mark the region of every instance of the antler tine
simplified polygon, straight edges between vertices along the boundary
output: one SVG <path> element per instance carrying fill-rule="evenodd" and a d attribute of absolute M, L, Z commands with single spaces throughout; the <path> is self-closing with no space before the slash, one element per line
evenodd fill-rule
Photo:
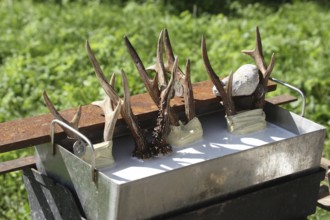
<path fill-rule="evenodd" d="M 141 60 L 136 51 L 130 42 L 128 38 L 128 37 L 125 36 L 124 39 L 126 47 L 141 77 L 143 82 L 145 85 L 148 92 L 155 103 L 156 104 L 158 105 L 159 101 L 159 91 L 157 86 L 157 90 L 153 82 L 150 80 L 148 76 L 145 68 Z"/>
<path fill-rule="evenodd" d="M 263 88 L 259 91 L 258 92 L 259 99 L 256 104 L 256 107 L 261 108 L 263 107 L 264 103 L 265 93 L 267 89 L 267 86 L 268 80 L 273 69 L 275 64 L 275 54 L 273 53 L 271 57 L 270 63 L 267 68 L 266 63 L 264 59 L 262 48 L 262 44 L 259 29 L 260 28 L 256 27 L 256 45 L 255 49 L 251 50 L 243 50 L 242 52 L 250 56 L 254 59 L 257 66 L 262 75 L 261 81 L 260 81 Z"/>
<path fill-rule="evenodd" d="M 43 91 L 43 97 L 46 104 L 53 117 L 67 124 L 76 129 L 78 129 L 78 126 L 81 115 L 81 106 L 78 107 L 77 111 L 74 116 L 72 121 L 70 122 L 63 118 L 55 108 L 48 96 L 46 91 Z M 76 134 L 72 132 L 64 127 L 60 125 L 60 126 L 64 131 L 67 135 L 68 137 L 73 138 L 77 138 Z"/>
<path fill-rule="evenodd" d="M 179 58 L 175 57 L 175 62 L 174 60 L 173 68 L 171 72 L 171 77 L 169 81 L 168 85 L 166 89 L 167 91 L 164 93 L 168 93 L 168 103 L 171 98 L 173 98 L 174 94 L 174 88 L 173 90 L 175 78 L 175 73 L 177 72 L 178 68 L 178 59 Z"/>
<path fill-rule="evenodd" d="M 165 69 L 169 72 L 171 72 L 172 71 L 175 59 L 175 57 L 172 48 L 169 36 L 167 29 L 164 29 L 164 41 L 166 53 L 166 60 Z M 183 78 L 184 75 L 181 69 L 178 66 L 177 73 L 181 78 Z"/>
<path fill-rule="evenodd" d="M 120 113 L 121 105 L 119 101 L 115 107 L 114 104 L 108 95 L 107 94 L 103 101 L 98 101 L 91 103 L 98 106 L 103 110 L 103 111 L 105 119 L 105 123 L 103 135 L 104 141 L 108 141 L 112 140 L 116 122 Z M 114 88 L 115 78 L 115 74 L 113 73 L 110 80 L 109 85 L 113 88 Z"/>
<path fill-rule="evenodd" d="M 270 63 L 268 67 L 267 66 L 263 55 L 262 44 L 259 29 L 257 25 L 256 30 L 256 45 L 255 49 L 251 50 L 243 50 L 242 52 L 252 57 L 255 61 L 258 68 L 261 72 L 263 74 L 264 82 L 267 83 L 268 81 L 268 79 L 271 73 L 275 63 L 275 56 L 273 52 Z"/>
<path fill-rule="evenodd" d="M 123 104 L 125 107 L 125 109 L 131 109 L 130 100 L 130 91 L 128 86 L 128 82 L 125 72 L 122 70 L 121 69 L 122 82 L 124 90 L 124 97 Z"/>
<path fill-rule="evenodd" d="M 115 73 L 113 72 L 110 79 L 109 84 L 113 89 L 113 90 L 115 89 L 115 85 L 116 77 Z M 115 105 L 111 99 L 110 103 L 111 103 L 111 108 L 114 109 L 115 109 Z M 106 96 L 106 100 L 108 97 L 110 100 L 110 97 L 108 96 Z"/>
<path fill-rule="evenodd" d="M 232 72 L 231 72 L 228 80 L 227 89 L 227 93 L 229 105 L 232 106 L 233 109 L 231 110 L 235 113 L 236 112 L 235 107 L 235 105 L 232 98 L 232 86 L 234 73 Z"/>
<path fill-rule="evenodd" d="M 156 70 L 158 77 L 158 81 L 160 85 L 160 91 L 162 91 L 167 85 L 167 81 L 165 75 L 165 69 L 163 59 L 163 31 L 161 31 L 158 39 L 157 48 L 157 55 Z"/>
<path fill-rule="evenodd" d="M 171 72 L 171 76 L 167 86 L 166 89 L 163 90 L 161 94 L 161 101 L 162 103 L 166 103 L 163 110 L 168 112 L 168 118 L 164 118 L 165 122 L 165 126 L 164 133 L 166 136 L 169 132 L 169 124 L 171 120 L 171 112 L 170 101 L 173 97 L 174 95 L 174 91 L 175 73 L 177 72 L 178 66 L 178 59 L 176 56 L 175 59 L 172 71 Z"/>
<path fill-rule="evenodd" d="M 86 41 L 86 49 L 90 60 L 94 68 L 95 72 L 96 75 L 102 87 L 106 93 L 114 103 L 116 106 L 120 99 L 116 92 L 114 91 L 113 87 L 110 86 L 107 81 L 100 66 L 97 61 L 92 51 L 88 41 Z"/>
<path fill-rule="evenodd" d="M 145 135 L 143 131 L 138 124 L 138 122 L 135 116 L 132 111 L 130 101 L 130 92 L 129 90 L 127 78 L 125 73 L 122 69 L 121 71 L 122 81 L 124 89 L 124 100 L 122 100 L 122 105 L 123 105 L 121 113 L 128 126 L 131 131 L 136 148 L 133 153 L 133 155 L 139 158 L 148 158 L 152 156 L 150 152 L 149 151 L 148 144 L 146 140 Z"/>
<path fill-rule="evenodd" d="M 79 122 L 81 117 L 81 106 L 78 106 L 78 108 L 73 118 L 70 122 L 74 128 L 78 129 Z"/>
<path fill-rule="evenodd" d="M 222 98 L 222 99 L 225 109 L 227 116 L 235 114 L 235 112 L 234 105 L 230 102 L 229 101 L 223 85 L 219 78 L 214 71 L 209 61 L 209 60 L 206 48 L 206 44 L 204 34 L 202 37 L 201 50 L 202 48 L 202 56 L 204 63 L 204 65 L 208 74 L 211 79 L 211 80 L 219 92 Z"/>
<path fill-rule="evenodd" d="M 104 113 L 105 115 L 105 124 L 103 138 L 104 136 L 104 141 L 108 141 L 112 140 L 115 128 L 116 122 L 119 116 L 121 108 L 121 104 L 119 102 L 117 105 L 113 110 L 111 106 L 111 101 L 108 97 L 107 101 L 104 103 L 109 107 L 105 107 Z"/>
<path fill-rule="evenodd" d="M 195 110 L 193 93 L 191 81 L 190 72 L 190 61 L 191 60 L 187 59 L 186 64 L 186 70 L 185 75 L 183 79 L 184 96 L 185 108 L 185 113 L 188 120 L 189 121 L 193 119 L 196 115 Z"/>
<path fill-rule="evenodd" d="M 171 118 L 170 119 L 171 115 L 170 111 L 172 110 L 170 106 L 170 101 L 173 97 L 174 95 L 174 91 L 175 73 L 177 72 L 178 66 L 178 60 L 176 56 L 175 59 L 172 71 L 171 72 L 171 76 L 167 86 L 165 90 L 161 93 L 162 97 L 161 98 L 161 102 L 166 103 L 165 105 L 166 105 L 164 110 L 168 112 L 169 117 L 164 119 L 165 121 L 165 125 L 164 134 L 166 135 L 168 134 L 170 129 L 169 126 Z"/>
<path fill-rule="evenodd" d="M 115 73 L 113 73 L 112 72 L 111 77 L 109 82 L 110 86 L 114 88 L 115 83 L 116 79 Z"/>
<path fill-rule="evenodd" d="M 55 118 L 68 124 L 70 123 L 60 115 L 58 111 L 57 111 L 52 103 L 49 98 L 46 91 L 44 89 L 43 93 L 43 97 L 46 104 L 49 110 L 54 117 Z"/>
<path fill-rule="evenodd" d="M 264 76 L 263 83 L 264 81 L 264 85 L 266 88 L 268 81 L 268 80 L 271 74 L 275 64 L 275 54 L 273 53 L 271 57 L 271 59 L 270 63 L 267 68 L 266 73 L 262 76 Z"/>
<path fill-rule="evenodd" d="M 111 110 L 115 109 L 113 101 L 112 102 L 110 98 L 107 94 L 104 99 L 105 100 L 99 101 L 95 101 L 91 103 L 94 105 L 96 105 L 100 107 L 103 111 L 105 114 L 105 110 L 106 112 L 105 106 L 108 106 L 109 105 L 111 109 L 109 110 Z M 114 88 L 115 82 L 116 76 L 115 78 L 115 73 L 112 73 L 109 83 L 109 85 L 113 88 Z"/>
<path fill-rule="evenodd" d="M 264 58 L 262 48 L 262 44 L 259 29 L 260 28 L 256 27 L 256 47 L 252 50 L 243 50 L 242 52 L 252 57 L 255 61 L 258 68 L 262 73 L 264 76 L 266 72 L 266 64 Z"/>
<path fill-rule="evenodd" d="M 167 29 L 164 29 L 164 42 L 166 50 L 166 67 L 168 68 L 172 66 L 173 68 L 174 61 L 175 59 L 171 44 L 169 37 L 169 35 Z M 170 71 L 172 70 L 168 69 L 169 72 L 172 72 Z"/>

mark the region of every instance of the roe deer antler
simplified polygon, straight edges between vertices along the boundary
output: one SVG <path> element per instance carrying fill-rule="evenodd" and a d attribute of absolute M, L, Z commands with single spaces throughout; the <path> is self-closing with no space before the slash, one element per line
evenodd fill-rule
<path fill-rule="evenodd" d="M 162 56 L 162 50 L 163 52 L 161 41 L 162 37 L 162 33 L 161 33 L 158 41 L 157 52 L 157 62 L 155 66 L 156 74 L 155 78 L 154 80 L 150 80 L 147 74 L 147 72 L 139 56 L 129 40 L 126 36 L 124 38 L 127 49 L 133 61 L 148 92 L 155 104 L 158 106 L 160 105 L 160 94 L 167 86 L 166 78 L 165 75 L 165 71 Z M 173 125 L 177 126 L 179 125 L 178 118 L 175 113 L 170 107 L 168 112 L 170 121 L 170 124 Z M 158 88 L 158 84 L 159 82 L 160 86 Z"/>
<path fill-rule="evenodd" d="M 185 105 L 185 112 L 188 122 L 193 119 L 196 115 L 195 112 L 194 99 L 192 87 L 191 83 L 190 66 L 190 61 L 191 60 L 187 59 L 186 66 L 186 73 L 184 74 L 180 67 L 174 68 L 175 59 L 171 44 L 169 35 L 167 29 L 164 29 L 164 41 L 166 53 L 166 62 L 165 69 L 168 71 L 172 71 L 170 70 L 176 69 L 176 77 L 181 83 L 183 87 L 183 94 Z"/>
<path fill-rule="evenodd" d="M 63 122 L 77 130 L 78 130 L 79 121 L 81 116 L 81 106 L 79 106 L 73 118 L 70 122 L 68 121 L 60 115 L 60 114 L 55 108 L 48 96 L 46 91 L 43 91 L 43 97 L 46 104 L 53 117 Z M 67 134 L 68 138 L 77 139 L 78 139 L 77 135 L 71 131 L 60 125 L 60 126 L 64 131 Z"/>
<path fill-rule="evenodd" d="M 195 117 L 195 111 L 194 100 L 191 83 L 190 72 L 190 62 L 191 61 L 187 60 L 186 65 L 186 74 L 184 74 L 180 67 L 174 68 L 175 57 L 172 48 L 169 36 L 167 29 L 163 29 L 160 33 L 157 46 L 157 59 L 156 64 L 152 65 L 153 66 L 146 68 L 156 71 L 156 73 L 160 73 L 158 75 L 160 85 L 166 84 L 166 81 L 165 73 L 171 73 L 173 69 L 176 69 L 175 76 L 175 81 L 180 84 L 178 85 L 183 87 L 183 95 L 185 103 L 185 110 L 186 116 L 188 120 L 186 121 L 188 122 Z M 164 65 L 162 57 L 164 52 L 163 48 L 163 44 L 165 45 L 166 61 L 166 65 Z M 161 83 L 164 82 L 165 80 L 165 83 Z M 175 125 L 178 126 L 178 124 Z"/>
<path fill-rule="evenodd" d="M 235 106 L 232 97 L 232 89 L 233 73 L 230 74 L 230 76 L 227 87 L 226 91 L 223 84 L 221 81 L 214 71 L 209 61 L 209 60 L 206 48 L 206 44 L 204 35 L 203 34 L 201 44 L 202 56 L 204 63 L 205 68 L 211 80 L 219 92 L 222 99 L 222 100 L 225 110 L 227 116 L 235 115 L 236 113 Z"/>
<path fill-rule="evenodd" d="M 135 148 L 133 152 L 133 156 L 140 158 L 148 158 L 152 157 L 149 147 L 149 145 L 146 139 L 145 134 L 141 128 L 139 127 L 138 122 L 135 116 L 132 111 L 130 103 L 130 93 L 126 76 L 125 72 L 121 70 L 122 81 L 124 89 L 124 99 L 121 99 L 115 91 L 113 87 L 108 83 L 90 47 L 88 41 L 86 41 L 86 47 L 89 58 L 94 68 L 97 77 L 101 85 L 105 92 L 110 98 L 114 105 L 120 105 L 122 106 L 120 110 L 121 114 L 123 118 L 127 124 L 132 134 L 135 144 Z"/>
<path fill-rule="evenodd" d="M 272 54 L 270 63 L 267 68 L 266 63 L 264 59 L 262 48 L 262 44 L 259 29 L 260 28 L 256 27 L 256 45 L 255 49 L 251 50 L 243 50 L 242 52 L 252 57 L 255 61 L 257 67 L 261 73 L 260 76 L 260 81 L 255 93 L 257 93 L 255 95 L 257 98 L 256 107 L 258 108 L 262 108 L 264 104 L 265 95 L 267 91 L 267 86 L 268 80 L 275 64 L 275 55 L 274 53 Z"/>
<path fill-rule="evenodd" d="M 166 88 L 161 91 L 160 97 L 160 101 L 158 115 L 156 125 L 153 132 L 153 138 L 152 147 L 154 154 L 154 155 L 158 155 L 159 153 L 166 154 L 170 152 L 172 152 L 172 147 L 168 143 L 166 139 L 170 130 L 169 123 L 169 121 L 170 99 L 173 98 L 174 90 L 173 91 L 174 81 L 174 75 L 177 69 L 177 58 L 175 61 L 170 80 Z"/>

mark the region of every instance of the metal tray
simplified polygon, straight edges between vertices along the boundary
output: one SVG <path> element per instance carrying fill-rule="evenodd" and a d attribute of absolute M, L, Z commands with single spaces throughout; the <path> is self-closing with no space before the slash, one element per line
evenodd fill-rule
<path fill-rule="evenodd" d="M 97 182 L 92 182 L 92 166 L 88 164 L 61 146 L 56 145 L 56 154 L 52 156 L 51 144 L 36 145 L 37 168 L 43 173 L 55 179 L 72 190 L 79 200 L 82 209 L 88 219 L 145 219 L 186 207 L 257 184 L 311 168 L 319 168 L 326 131 L 324 127 L 302 117 L 273 105 L 267 103 L 265 110 L 267 117 L 267 128 L 261 131 L 246 135 L 231 135 L 227 130 L 223 112 L 216 112 L 199 117 L 203 127 L 204 133 L 204 139 L 182 148 L 174 148 L 173 154 L 143 161 L 131 157 L 131 153 L 134 146 L 130 136 L 126 136 L 115 139 L 113 153 L 116 163 L 112 167 L 99 170 Z"/>

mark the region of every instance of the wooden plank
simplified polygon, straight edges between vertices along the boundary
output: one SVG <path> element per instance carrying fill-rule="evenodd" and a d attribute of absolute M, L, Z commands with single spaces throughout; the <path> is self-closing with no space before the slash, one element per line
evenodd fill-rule
<path fill-rule="evenodd" d="M 323 185 L 321 186 L 320 187 L 319 194 L 319 198 L 317 202 L 317 206 L 325 210 L 330 211 L 330 202 L 329 187 L 327 186 Z"/>
<path fill-rule="evenodd" d="M 0 153 L 19 149 L 48 142 L 50 141 L 50 123 L 53 119 L 50 114 L 43 115 L 6 122 L 0 124 Z M 93 140 L 103 134 L 104 118 L 101 111 L 98 107 L 91 105 L 82 106 L 82 115 L 80 123 L 80 131 Z M 193 89 L 197 114 L 204 113 L 207 111 L 212 111 L 215 109 L 219 109 L 219 104 L 220 98 L 214 96 L 211 89 L 213 85 L 210 81 L 204 81 L 193 84 Z M 131 97 L 132 109 L 135 115 L 137 115 L 140 122 L 152 119 L 157 113 L 157 107 L 153 102 L 148 94 L 140 94 Z M 182 98 L 176 98 L 171 104 L 174 106 L 176 111 L 183 111 L 184 107 Z M 66 118 L 71 119 L 75 112 L 76 108 L 72 109 L 66 110 L 59 112 Z M 269 81 L 268 91 L 272 91 L 276 89 L 276 83 Z M 118 127 L 126 125 L 121 118 L 117 121 Z M 57 136 L 65 136 L 62 131 L 57 133 Z"/>
<path fill-rule="evenodd" d="M 284 94 L 282 95 L 276 96 L 264 99 L 266 100 L 266 101 L 275 105 L 280 105 L 289 103 L 297 100 L 297 98 L 288 94 Z"/>
<path fill-rule="evenodd" d="M 330 160 L 326 158 L 322 157 L 324 158 L 321 158 L 321 167 L 325 169 L 326 170 L 326 174 L 327 173 L 330 167 Z"/>
<path fill-rule="evenodd" d="M 24 169 L 26 168 L 30 168 L 35 167 L 35 162 L 36 164 L 35 157 L 36 156 L 28 156 L 26 157 L 20 158 L 13 160 L 8 161 L 0 163 L 0 175 L 6 173 Z"/>

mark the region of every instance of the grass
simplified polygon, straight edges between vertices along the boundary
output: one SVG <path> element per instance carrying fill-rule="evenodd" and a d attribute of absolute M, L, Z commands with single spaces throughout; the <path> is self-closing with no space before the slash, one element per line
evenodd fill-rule
<path fill-rule="evenodd" d="M 59 4 L 51 2 L 40 3 L 35 1 L 15 1 L 5 0 L 0 2 L 0 122 L 47 113 L 41 97 L 42 92 L 45 88 L 56 107 L 62 109 L 88 104 L 102 97 L 103 93 L 98 84 L 84 48 L 85 40 L 89 41 L 106 74 L 124 69 L 128 76 L 130 89 L 134 95 L 146 91 L 124 46 L 123 36 L 128 36 L 147 67 L 155 61 L 156 43 L 160 30 L 166 27 L 169 31 L 175 54 L 179 57 L 180 66 L 184 65 L 186 58 L 191 59 L 192 81 L 195 82 L 207 79 L 200 55 L 200 42 L 202 34 L 206 36 L 210 60 L 219 76 L 225 76 L 231 71 L 235 71 L 241 64 L 254 62 L 240 51 L 244 49 L 252 49 L 254 45 L 255 26 L 259 26 L 263 41 L 264 54 L 268 62 L 273 51 L 276 55 L 276 65 L 272 76 L 290 83 L 302 89 L 307 98 L 306 117 L 327 127 L 329 134 L 330 116 L 330 79 L 328 75 L 330 68 L 329 60 L 330 56 L 330 28 L 328 7 L 317 2 L 297 1 L 291 4 L 280 4 L 275 7 L 258 3 L 242 5 L 239 1 L 228 4 L 229 12 L 210 14 L 198 10 L 194 12 L 184 11 L 177 13 L 160 3 L 148 2 L 141 4 L 130 2 L 121 7 L 115 4 L 99 3 L 95 1 L 86 3 L 81 1 Z M 22 184 L 20 171 L 0 176 L 1 187 L 0 192 L 0 219 L 30 219 L 26 193 Z M 32 152 L 24 150 L 0 155 L 0 162 L 24 156 Z M 285 107 L 292 111 L 300 112 L 300 101 Z M 330 159 L 330 141 L 327 139 L 323 155 Z M 289 93 L 285 88 L 279 88 L 274 94 Z M 316 219 L 323 219 L 322 215 L 310 217 Z M 116 89 L 122 91 L 119 81 Z"/>

